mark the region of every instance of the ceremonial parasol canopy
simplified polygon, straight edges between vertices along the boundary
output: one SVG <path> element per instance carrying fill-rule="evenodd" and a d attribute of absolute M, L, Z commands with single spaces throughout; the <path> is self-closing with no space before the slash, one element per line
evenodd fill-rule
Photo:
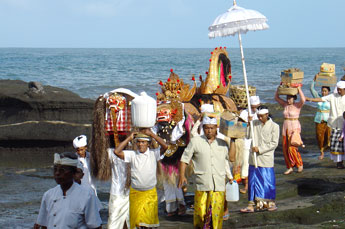
<path fill-rule="evenodd" d="M 248 113 L 251 114 L 251 108 L 250 104 L 248 87 L 246 70 L 242 44 L 241 34 L 245 34 L 249 31 L 264 30 L 269 28 L 266 17 L 260 13 L 254 10 L 247 9 L 237 6 L 236 1 L 237 0 L 233 0 L 233 5 L 226 13 L 222 14 L 217 17 L 209 28 L 209 38 L 221 37 L 238 35 L 240 46 L 241 56 L 242 60 L 243 72 L 247 98 L 248 104 Z M 254 137 L 253 128 L 249 128 L 251 129 L 251 134 L 254 144 Z M 255 163 L 255 167 L 257 167 L 256 157 L 256 153 L 254 153 Z M 252 120 L 251 125 L 252 127 Z"/>

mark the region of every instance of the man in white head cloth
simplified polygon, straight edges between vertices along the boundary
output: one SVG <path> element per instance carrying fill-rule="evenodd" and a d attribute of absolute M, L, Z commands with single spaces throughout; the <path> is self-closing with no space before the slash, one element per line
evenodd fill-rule
<path fill-rule="evenodd" d="M 35 229 L 42 228 L 57 228 L 61 229 L 70 228 L 101 228 L 102 221 L 98 209 L 97 202 L 94 195 L 93 195 L 87 190 L 74 182 L 74 175 L 77 169 L 78 160 L 76 155 L 73 153 L 67 152 L 60 154 L 54 154 L 54 179 L 58 185 L 44 193 L 41 204 L 38 217 L 35 225 L 34 226 Z"/>
<path fill-rule="evenodd" d="M 217 122 L 216 118 L 211 118 L 205 115 L 202 119 L 204 135 L 193 137 L 182 155 L 180 165 L 180 173 L 179 186 L 180 188 L 187 183 L 185 172 L 187 165 L 192 161 L 194 168 L 194 172 L 196 177 L 195 181 L 196 185 L 194 201 L 194 228 L 204 228 L 204 226 L 214 228 L 221 228 L 223 221 L 225 187 L 226 170 L 225 162 L 228 162 L 229 154 L 229 149 L 227 143 L 223 140 L 217 138 Z"/>
<path fill-rule="evenodd" d="M 242 161 L 240 162 L 241 168 L 241 175 L 242 183 L 244 184 L 244 188 L 239 191 L 244 194 L 247 193 L 248 187 L 248 180 L 249 162 L 248 164 L 249 157 L 249 153 L 251 145 L 251 139 L 247 137 L 247 138 L 242 139 L 244 140 L 243 150 L 241 156 Z M 242 110 L 239 117 L 244 121 L 248 123 L 251 120 L 258 120 L 257 111 L 257 109 L 260 105 L 261 104 L 259 96 L 250 96 L 251 111 L 251 115 L 247 115 L 249 114 L 248 109 Z M 247 134 L 249 134 L 249 126 L 248 129 Z"/>
<path fill-rule="evenodd" d="M 248 181 L 249 185 L 248 190 L 248 198 L 249 202 L 248 207 L 241 209 L 241 212 L 248 213 L 254 212 L 254 206 L 256 205 L 258 210 L 266 209 L 269 211 L 273 211 L 277 209 L 275 203 L 276 191 L 276 187 L 274 168 L 274 152 L 279 142 L 279 125 L 271 120 L 267 106 L 260 106 L 257 113 L 259 119 L 252 122 L 254 135 L 255 135 L 254 143 L 255 147 L 252 147 L 249 159 L 249 176 Z M 257 168 L 255 168 L 255 164 L 254 153 L 256 153 Z"/>
<path fill-rule="evenodd" d="M 343 141 L 338 141 L 341 136 L 343 124 L 343 114 L 345 111 L 345 81 L 339 81 L 337 84 L 337 93 L 332 93 L 326 96 L 319 98 L 306 98 L 307 101 L 316 102 L 324 102 L 326 101 L 330 103 L 330 109 L 329 118 L 327 124 L 331 129 L 331 135 L 330 139 L 331 143 L 330 149 L 331 153 L 330 155 L 332 160 L 337 163 L 337 168 L 344 169 L 343 160 L 345 160 L 344 152 Z"/>
<path fill-rule="evenodd" d="M 83 186 L 87 186 L 93 189 L 97 197 L 97 193 L 96 188 L 90 173 L 90 154 L 87 150 L 87 137 L 84 135 L 80 135 L 73 140 L 73 145 L 77 152 L 79 162 L 82 164 L 83 168 L 84 175 L 81 181 L 81 185 Z"/>

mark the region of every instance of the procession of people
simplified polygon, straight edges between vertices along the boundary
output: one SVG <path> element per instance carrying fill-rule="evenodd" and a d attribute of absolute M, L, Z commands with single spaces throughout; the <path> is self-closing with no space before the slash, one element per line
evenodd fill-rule
<path fill-rule="evenodd" d="M 275 151 L 279 143 L 279 137 L 282 133 L 282 149 L 287 170 L 283 174 L 288 175 L 294 172 L 293 168 L 297 167 L 297 173 L 303 173 L 303 161 L 298 147 L 304 147 L 301 135 L 302 131 L 299 119 L 301 110 L 306 101 L 318 102 L 318 110 L 315 117 L 316 133 L 316 140 L 320 150 L 319 160 L 324 159 L 326 150 L 330 148 L 331 160 L 335 161 L 338 169 L 344 168 L 345 98 L 345 81 L 339 81 L 333 94 L 329 86 L 321 86 L 321 94 L 314 89 L 315 77 L 311 87 L 313 98 L 305 97 L 301 85 L 294 85 L 297 94 L 286 94 L 286 100 L 280 97 L 278 88 L 273 98 L 283 107 L 284 122 L 280 128 L 271 116 L 269 108 L 261 103 L 259 96 L 249 96 L 250 109 L 238 109 L 225 101 L 230 82 L 224 80 L 231 77 L 231 67 L 230 63 L 221 71 L 224 81 L 218 81 L 219 85 L 212 88 L 207 82 L 214 76 L 209 74 L 197 89 L 195 84 L 191 89 L 172 71 L 166 83 L 160 82 L 162 93 L 156 93 L 157 99 L 152 102 L 146 94 L 137 95 L 123 89 L 104 94 L 97 99 L 95 107 L 101 106 L 94 115 L 93 134 L 91 142 L 91 152 L 88 151 L 88 141 L 85 135 L 77 136 L 73 141 L 74 152 L 54 153 L 54 179 L 58 185 L 45 193 L 42 199 L 41 206 L 34 228 L 102 228 L 100 213 L 102 206 L 98 198 L 95 180 L 111 180 L 107 228 L 150 228 L 159 227 L 158 204 L 165 199 L 166 217 L 177 215 L 183 217 L 186 213 L 187 206 L 184 197 L 189 184 L 194 183 L 193 228 L 222 228 L 223 222 L 229 218 L 227 198 L 226 184 L 230 185 L 237 181 L 242 183 L 243 187 L 240 192 L 248 195 L 248 206 L 240 209 L 240 213 L 252 213 L 256 211 L 276 211 L 276 183 L 274 165 Z M 224 123 L 229 123 L 229 130 L 238 122 L 242 125 L 243 134 L 238 138 L 228 134 L 223 127 Z M 221 123 L 223 111 L 230 111 L 234 118 Z M 235 168 L 234 159 L 239 167 L 239 181 L 233 177 L 231 170 Z"/>

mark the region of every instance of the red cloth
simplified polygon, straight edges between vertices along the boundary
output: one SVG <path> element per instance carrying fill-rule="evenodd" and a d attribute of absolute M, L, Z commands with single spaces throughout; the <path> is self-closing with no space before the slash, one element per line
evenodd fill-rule
<path fill-rule="evenodd" d="M 116 123 L 117 131 L 131 131 L 131 110 L 127 108 L 129 107 L 126 105 L 125 107 L 117 112 L 116 111 L 117 117 Z M 106 120 L 105 127 L 106 131 L 113 131 L 113 122 L 112 118 L 111 111 L 108 107 L 106 110 Z"/>

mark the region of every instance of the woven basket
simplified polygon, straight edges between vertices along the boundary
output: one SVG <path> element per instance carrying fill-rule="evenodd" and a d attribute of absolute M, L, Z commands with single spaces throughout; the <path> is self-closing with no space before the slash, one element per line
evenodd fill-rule
<path fill-rule="evenodd" d="M 296 88 L 288 87 L 284 87 L 280 86 L 279 88 L 278 86 L 278 94 L 281 95 L 297 95 L 298 93 L 298 89 Z"/>
<path fill-rule="evenodd" d="M 247 98 L 246 94 L 245 85 L 231 85 L 230 88 L 230 97 L 235 103 L 237 107 L 242 108 L 246 108 L 248 104 L 247 102 Z M 251 96 L 255 96 L 256 94 L 256 88 L 253 86 L 248 86 L 249 94 Z"/>

